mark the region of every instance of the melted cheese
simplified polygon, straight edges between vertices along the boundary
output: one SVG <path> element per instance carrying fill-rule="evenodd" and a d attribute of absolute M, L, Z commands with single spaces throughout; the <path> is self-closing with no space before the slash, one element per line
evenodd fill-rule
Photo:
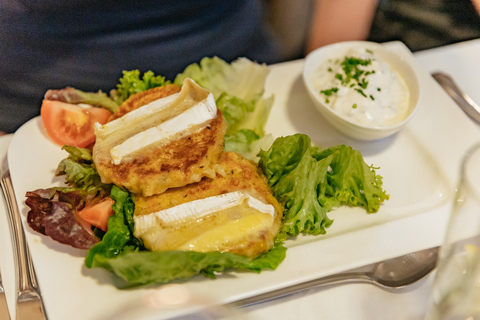
<path fill-rule="evenodd" d="M 135 216 L 135 236 L 141 238 L 148 249 L 157 251 L 178 249 L 183 250 L 191 250 L 203 252 L 212 251 L 222 251 L 230 245 L 248 244 L 248 238 L 261 237 L 261 233 L 273 227 L 275 211 L 273 206 L 257 199 L 246 193 L 240 192 L 233 192 L 189 202 L 165 210 L 145 215 Z"/>

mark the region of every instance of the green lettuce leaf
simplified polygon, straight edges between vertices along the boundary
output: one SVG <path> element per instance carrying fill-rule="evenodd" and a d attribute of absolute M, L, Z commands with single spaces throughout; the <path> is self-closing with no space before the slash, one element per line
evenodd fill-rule
<path fill-rule="evenodd" d="M 221 272 L 228 269 L 249 270 L 259 272 L 264 269 L 275 269 L 285 258 L 286 249 L 280 243 L 276 243 L 275 247 L 268 252 L 254 259 L 231 253 L 209 252 L 205 253 L 186 251 L 168 251 L 160 252 L 146 251 L 141 241 L 133 236 L 133 221 L 134 203 L 129 193 L 115 186 L 111 190 L 111 197 L 116 201 L 113 207 L 115 214 L 110 217 L 108 223 L 108 230 L 101 241 L 90 249 L 85 260 L 85 264 L 88 268 L 99 267 L 107 269 L 132 285 L 141 285 L 157 283 L 166 283 L 175 280 L 183 280 L 201 274 L 211 278 L 215 278 L 215 272 Z"/>
<path fill-rule="evenodd" d="M 343 204 L 353 206 L 360 206 L 366 209 L 367 213 L 374 213 L 379 210 L 381 202 L 388 200 L 389 196 L 383 189 L 383 180 L 382 176 L 376 174 L 375 167 L 366 164 L 360 152 L 344 145 L 321 150 L 315 147 L 312 152 L 312 156 L 319 161 L 325 158 L 332 156 L 333 158 L 330 164 L 331 170 L 327 175 L 329 187 L 328 192 L 322 193 L 322 199 L 330 199 L 331 206 Z"/>
<path fill-rule="evenodd" d="M 112 185 L 102 183 L 93 162 L 91 150 L 84 148 L 79 148 L 66 145 L 61 148 L 68 152 L 69 156 L 61 161 L 57 167 L 56 176 L 60 176 L 65 175 L 65 183 L 73 188 L 85 191 L 88 193 L 108 193 Z"/>
<path fill-rule="evenodd" d="M 202 59 L 199 64 L 194 63 L 186 68 L 183 73 L 178 74 L 174 82 L 179 85 L 182 85 L 185 78 L 191 78 L 204 88 L 212 92 L 216 100 L 217 106 L 222 112 L 227 124 L 227 134 L 233 134 L 241 129 L 249 129 L 253 130 L 260 136 L 264 136 L 264 127 L 273 104 L 273 97 L 266 99 L 262 98 L 264 91 L 265 80 L 269 70 L 265 64 L 259 64 L 251 61 L 245 58 L 240 58 L 234 61 L 230 64 L 217 57 Z"/>
<path fill-rule="evenodd" d="M 216 100 L 224 92 L 248 102 L 256 99 L 263 94 L 265 81 L 269 71 L 268 67 L 264 64 L 260 64 L 253 62 L 246 58 L 240 58 L 234 61 L 230 64 L 217 57 L 211 58 L 203 58 L 199 64 L 195 63 L 188 66 L 182 73 L 178 74 L 174 82 L 178 85 L 182 85 L 185 78 L 191 78 L 204 88 L 211 91 Z"/>
<path fill-rule="evenodd" d="M 231 151 L 236 152 L 242 154 L 246 158 L 254 161 L 258 163 L 259 157 L 257 156 L 261 149 L 268 149 L 271 145 L 274 140 L 272 134 L 268 134 L 261 137 L 252 130 L 246 129 L 242 129 L 234 134 L 225 136 L 225 151 Z"/>
<path fill-rule="evenodd" d="M 113 209 L 115 214 L 109 217 L 108 224 L 108 230 L 105 234 L 100 242 L 95 245 L 89 250 L 85 260 L 85 265 L 90 268 L 96 265 L 97 259 L 111 259 L 116 257 L 123 253 L 142 250 L 145 250 L 140 240 L 139 240 L 133 236 L 133 220 L 134 204 L 129 192 L 125 191 L 113 185 L 110 196 L 115 202 Z"/>
<path fill-rule="evenodd" d="M 285 257 L 285 248 L 280 244 L 278 244 L 268 252 L 254 259 L 232 253 L 210 252 L 205 253 L 190 251 L 167 251 L 161 252 L 149 251 L 127 252 L 115 258 L 108 258 L 103 255 L 96 255 L 92 266 L 105 268 L 129 283 L 133 285 L 162 284 L 170 282 L 174 280 L 185 280 L 201 274 L 209 278 L 215 278 L 215 273 L 228 271 L 232 269 L 259 272 L 264 269 L 276 269 L 277 267 Z"/>
<path fill-rule="evenodd" d="M 260 160 L 259 165 L 265 174 L 274 195 L 285 208 L 280 238 L 285 239 L 289 236 L 296 236 L 301 233 L 317 235 L 324 234 L 333 221 L 326 214 L 335 206 L 343 205 L 362 206 L 369 212 L 377 212 L 381 202 L 388 200 L 389 197 L 382 188 L 382 177 L 376 174 L 374 168 L 367 165 L 359 152 L 345 145 L 323 150 L 311 146 L 310 138 L 302 133 L 290 136 L 277 138 L 270 149 L 259 153 Z"/>
<path fill-rule="evenodd" d="M 152 71 L 148 71 L 144 73 L 140 80 L 140 70 L 132 70 L 130 71 L 123 71 L 123 76 L 120 80 L 116 90 L 112 90 L 111 95 L 112 99 L 119 105 L 129 98 L 133 94 L 145 91 L 149 89 L 169 84 L 172 82 L 166 81 L 165 78 L 159 75 L 157 77 Z"/>

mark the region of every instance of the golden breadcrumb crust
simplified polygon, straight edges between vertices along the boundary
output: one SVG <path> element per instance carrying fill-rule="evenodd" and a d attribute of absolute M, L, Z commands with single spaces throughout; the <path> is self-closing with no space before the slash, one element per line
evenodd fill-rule
<path fill-rule="evenodd" d="M 275 210 L 274 224 L 272 228 L 266 230 L 261 234 L 252 236 L 240 243 L 232 243 L 226 244 L 222 251 L 235 253 L 252 257 L 254 257 L 269 250 L 274 245 L 274 238 L 279 230 L 283 213 L 283 208 L 272 194 L 265 177 L 255 162 L 246 159 L 239 154 L 234 152 L 223 152 L 220 156 L 217 167 L 218 173 L 214 179 L 208 178 L 204 178 L 200 182 L 188 185 L 180 188 L 170 189 L 163 193 L 147 197 L 139 195 L 134 195 L 135 209 L 135 215 L 141 215 L 153 213 L 179 205 L 191 201 L 236 191 L 244 191 L 274 206 Z"/>
<path fill-rule="evenodd" d="M 101 178 L 103 183 L 113 183 L 120 187 L 124 187 L 133 193 L 138 193 L 148 196 L 161 193 L 170 188 L 180 187 L 200 181 L 204 177 L 215 177 L 215 166 L 224 147 L 224 137 L 226 130 L 226 124 L 219 109 L 216 117 L 200 130 L 182 138 L 164 144 L 160 143 L 148 147 L 138 152 L 133 159 L 121 163 L 117 165 L 113 164 L 109 155 L 109 150 L 100 150 L 100 146 L 94 146 L 93 155 L 96 168 Z M 180 87 L 176 85 L 158 87 L 133 95 L 119 107 L 118 115 L 138 108 L 153 101 L 179 91 Z"/>
<path fill-rule="evenodd" d="M 137 154 L 134 159 L 114 165 L 109 157 L 97 157 L 94 148 L 94 159 L 97 170 L 104 183 L 113 183 L 118 186 L 127 188 L 131 193 L 138 193 L 148 196 L 161 193 L 170 188 L 181 187 L 201 180 L 204 176 L 215 177 L 215 171 L 214 167 L 224 147 L 224 136 L 226 129 L 226 124 L 219 109 L 217 112 L 217 116 L 205 127 L 199 131 L 180 139 L 172 141 L 158 147 L 154 146 L 146 148 Z"/>

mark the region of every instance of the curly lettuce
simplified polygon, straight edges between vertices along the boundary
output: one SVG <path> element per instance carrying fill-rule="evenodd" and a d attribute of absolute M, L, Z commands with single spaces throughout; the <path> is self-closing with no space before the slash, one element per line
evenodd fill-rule
<path fill-rule="evenodd" d="M 282 137 L 275 140 L 270 149 L 259 153 L 260 160 L 259 165 L 265 174 L 274 195 L 285 207 L 280 238 L 285 239 L 291 236 L 295 237 L 301 233 L 316 235 L 324 234 L 333 221 L 326 215 L 333 207 L 341 205 L 360 206 L 365 208 L 369 213 L 378 211 L 381 202 L 390 198 L 382 188 L 382 177 L 376 174 L 375 169 L 365 163 L 361 154 L 357 151 L 348 146 L 343 145 L 323 150 L 317 147 L 311 146 L 310 138 L 303 134 L 296 134 L 291 136 Z"/>
<path fill-rule="evenodd" d="M 66 145 L 61 148 L 68 152 L 69 156 L 61 161 L 57 167 L 56 176 L 65 176 L 65 183 L 76 190 L 81 190 L 88 193 L 95 194 L 108 194 L 112 185 L 102 183 L 93 161 L 91 149 L 89 149 Z"/>
<path fill-rule="evenodd" d="M 143 74 L 142 78 L 140 78 L 140 70 L 132 70 L 130 71 L 123 71 L 123 77 L 119 79 L 120 84 L 117 84 L 117 89 L 112 91 L 110 94 L 112 99 L 119 105 L 129 98 L 133 94 L 145 91 L 149 89 L 170 84 L 171 82 L 166 80 L 165 77 L 158 75 L 156 77 L 153 71 L 148 71 Z"/>

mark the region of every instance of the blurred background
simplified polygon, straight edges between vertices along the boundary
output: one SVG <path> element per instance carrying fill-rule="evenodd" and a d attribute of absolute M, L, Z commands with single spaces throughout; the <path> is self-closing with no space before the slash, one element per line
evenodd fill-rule
<path fill-rule="evenodd" d="M 0 132 L 12 133 L 28 120 L 38 115 L 44 93 L 49 89 L 58 89 L 71 86 L 84 91 L 109 91 L 115 87 L 124 70 L 138 69 L 142 72 L 150 70 L 171 80 L 189 64 L 200 61 L 205 56 L 217 56 L 229 62 L 241 56 L 260 62 L 269 64 L 301 58 L 314 49 L 331 43 L 348 40 L 366 40 L 381 42 L 398 40 L 404 42 L 413 52 L 480 37 L 479 0 L 216 0 L 197 1 L 193 0 L 126 0 L 120 1 L 72 0 L 67 2 L 55 0 L 1 0 L 0 5 L 0 127 Z"/>

